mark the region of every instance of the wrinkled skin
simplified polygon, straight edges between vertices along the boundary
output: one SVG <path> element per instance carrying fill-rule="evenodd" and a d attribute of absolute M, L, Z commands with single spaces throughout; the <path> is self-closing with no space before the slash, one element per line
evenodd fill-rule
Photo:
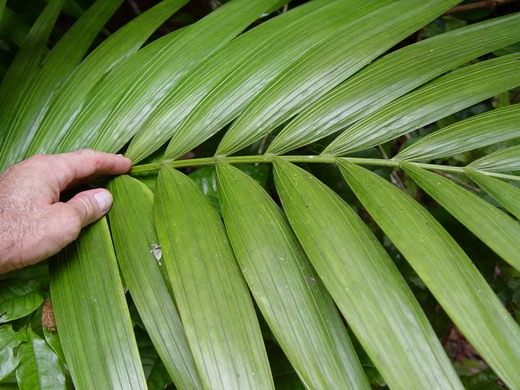
<path fill-rule="evenodd" d="M 59 201 L 62 192 L 79 184 L 87 183 L 101 176 L 121 174 L 127 172 L 131 166 L 131 161 L 123 156 L 86 150 L 54 155 L 37 155 L 9 168 L 0 175 L 0 274 L 30 265 L 54 255 L 77 238 L 82 228 L 102 217 L 109 210 L 112 203 L 112 195 L 105 189 L 100 188 L 80 192 L 66 202 Z"/>

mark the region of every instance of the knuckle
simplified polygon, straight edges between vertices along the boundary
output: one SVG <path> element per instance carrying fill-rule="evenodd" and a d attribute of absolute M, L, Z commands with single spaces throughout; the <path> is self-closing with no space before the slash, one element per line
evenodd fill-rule
<path fill-rule="evenodd" d="M 49 156 L 44 154 L 37 154 L 30 157 L 30 158 L 26 160 L 29 163 L 36 163 L 34 164 L 46 163 L 48 160 Z"/>
<path fill-rule="evenodd" d="M 76 153 L 84 159 L 84 161 L 88 161 L 89 165 L 91 165 L 93 170 L 97 171 L 103 168 L 105 164 L 104 165 L 105 162 L 102 154 L 92 149 L 82 149 L 76 152 Z"/>
<path fill-rule="evenodd" d="M 103 169 L 105 165 L 105 162 L 101 156 L 97 155 L 93 157 L 93 163 L 96 171 L 99 171 Z"/>
<path fill-rule="evenodd" d="M 85 148 L 83 149 L 81 149 L 75 152 L 78 155 L 82 157 L 90 157 L 96 154 L 96 153 L 93 149 Z"/>
<path fill-rule="evenodd" d="M 78 196 L 78 202 L 80 206 L 79 209 L 79 214 L 78 216 L 80 220 L 85 220 L 89 219 L 91 215 L 95 213 L 95 209 L 94 206 L 90 200 L 90 199 L 85 196 Z"/>
<path fill-rule="evenodd" d="M 50 167 L 49 166 L 50 156 L 42 154 L 38 154 L 30 157 L 19 164 L 19 167 L 23 169 L 31 170 L 31 172 L 47 172 Z"/>

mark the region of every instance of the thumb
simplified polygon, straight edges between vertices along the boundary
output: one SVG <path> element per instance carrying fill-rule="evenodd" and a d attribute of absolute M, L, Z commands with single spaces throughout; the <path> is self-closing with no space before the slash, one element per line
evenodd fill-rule
<path fill-rule="evenodd" d="M 46 258 L 58 252 L 77 238 L 82 228 L 92 223 L 100 218 L 107 213 L 111 206 L 112 202 L 112 196 L 109 191 L 102 189 L 95 189 L 82 192 L 76 195 L 66 203 L 59 202 L 54 204 L 48 209 L 43 218 L 41 227 L 46 232 L 39 240 L 35 240 L 34 244 L 34 248 L 29 248 L 28 252 L 34 253 L 30 263 Z"/>
<path fill-rule="evenodd" d="M 78 193 L 78 194 L 68 201 L 65 205 L 73 215 L 73 218 L 77 219 L 77 222 L 82 228 L 92 223 L 100 218 L 108 212 L 112 204 L 112 195 L 108 190 L 102 189 L 95 189 Z"/>
<path fill-rule="evenodd" d="M 51 206 L 47 220 L 48 234 L 54 237 L 54 243 L 56 243 L 60 250 L 78 237 L 81 229 L 97 220 L 107 213 L 112 204 L 112 196 L 110 192 L 104 189 L 95 189 L 78 193 L 66 203 L 59 202 Z"/>

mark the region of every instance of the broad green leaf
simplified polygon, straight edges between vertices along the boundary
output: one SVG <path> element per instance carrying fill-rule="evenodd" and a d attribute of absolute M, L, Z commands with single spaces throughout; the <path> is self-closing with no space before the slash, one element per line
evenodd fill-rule
<path fill-rule="evenodd" d="M 63 362 L 65 362 L 65 358 L 59 337 L 56 330 L 52 331 L 44 327 L 43 330 L 44 337 L 47 343 L 56 354 L 61 360 Z"/>
<path fill-rule="evenodd" d="M 476 169 L 487 171 L 501 172 L 520 171 L 520 145 L 518 145 L 495 152 L 472 162 L 469 167 Z"/>
<path fill-rule="evenodd" d="M 172 169 L 164 167 L 160 172 L 157 183 L 157 196 L 155 208 L 155 219 L 164 259 L 187 336 L 204 388 L 213 389 L 274 388 L 258 323 L 248 290 L 234 257 L 221 221 L 213 208 L 191 179 Z"/>
<path fill-rule="evenodd" d="M 258 18 L 262 13 L 283 1 L 279 0 L 234 0 L 227 3 L 186 29 L 183 33 L 170 35 L 157 40 L 141 50 L 126 63 L 110 74 L 92 93 L 91 99 L 86 107 L 80 114 L 58 147 L 59 152 L 85 146 L 107 151 L 116 151 L 125 145 L 138 130 L 164 97 L 177 86 L 184 76 L 199 63 L 223 46 Z"/>
<path fill-rule="evenodd" d="M 230 165 L 218 164 L 217 169 L 219 194 L 226 228 L 241 270 L 262 313 L 275 337 L 308 389 L 370 389 L 369 385 L 341 319 L 327 291 L 310 265 L 282 213 L 268 195 L 255 180 Z"/>
<path fill-rule="evenodd" d="M 428 160 L 450 156 L 490 145 L 517 138 L 520 138 L 520 104 L 518 104 L 496 109 L 486 113 L 474 116 L 441 129 L 427 136 L 421 138 L 416 142 L 402 151 L 395 157 L 396 159 L 417 161 L 418 160 Z"/>
<path fill-rule="evenodd" d="M 42 284 L 34 280 L 8 280 L 3 282 L 0 291 L 0 324 L 24 317 L 30 314 L 40 307 L 44 299 L 40 290 Z"/>
<path fill-rule="evenodd" d="M 518 270 L 520 270 L 520 223 L 508 215 L 471 192 L 463 188 L 452 181 L 437 174 L 416 167 L 408 163 L 403 163 L 402 167 L 409 176 L 444 208 L 501 257 Z"/>
<path fill-rule="evenodd" d="M 1 381 L 10 374 L 15 371 L 19 363 L 19 360 L 14 351 L 19 346 L 21 342 L 25 340 L 25 333 L 14 331 L 11 324 L 0 326 L 0 381 Z"/>
<path fill-rule="evenodd" d="M 501 180 L 490 177 L 476 171 L 467 169 L 466 173 L 470 178 L 489 194 L 498 201 L 498 203 L 504 207 L 508 211 L 520 220 L 520 188 L 516 187 Z"/>
<path fill-rule="evenodd" d="M 313 142 L 332 134 L 369 115 L 386 104 L 407 93 L 428 81 L 479 56 L 518 41 L 520 33 L 520 13 L 478 23 L 424 40 L 391 53 L 367 67 L 315 103 L 287 125 L 269 146 L 268 153 L 281 154 Z"/>
<path fill-rule="evenodd" d="M 17 382 L 20 390 L 55 390 L 66 389 L 66 382 L 64 369 L 58 357 L 46 342 L 32 331 L 28 330 L 28 340 L 19 347 L 18 356 L 20 363 L 16 371 Z"/>
<path fill-rule="evenodd" d="M 53 28 L 55 22 L 61 10 L 64 0 L 50 0 L 48 4 L 35 22 L 2 80 L 0 87 L 0 122 L 4 124 L 9 123 L 11 113 L 15 112 L 20 103 L 24 98 L 38 72 L 43 56 L 47 49 L 47 42 Z M 0 171 L 7 167 L 6 160 L 9 156 L 9 151 L 3 149 L 7 139 L 7 133 L 4 127 L 0 133 L 0 148 L 2 152 L 0 155 Z"/>
<path fill-rule="evenodd" d="M 30 30 L 30 26 L 28 25 L 26 21 L 17 14 L 8 8 L 5 8 L 2 15 L 0 19 L 0 34 L 1 38 L 6 37 L 16 45 L 21 46 L 26 38 Z"/>
<path fill-rule="evenodd" d="M 290 62 L 304 53 L 314 43 L 330 32 L 331 26 L 335 25 L 354 0 L 344 1 L 319 0 L 310 2 L 265 22 L 238 37 L 206 60 L 188 74 L 181 84 L 167 95 L 133 139 L 126 153 L 133 161 L 140 161 L 174 136 L 167 153 L 169 157 L 178 157 L 219 130 L 219 112 L 231 115 L 248 101 L 246 95 L 250 96 Z M 211 115 L 211 127 L 195 125 L 198 131 L 190 131 L 194 126 L 184 126 L 180 129 L 182 123 L 198 105 L 202 106 L 189 121 L 194 122 L 200 115 Z"/>
<path fill-rule="evenodd" d="M 115 200 L 109 215 L 112 236 L 121 272 L 142 320 L 157 351 L 177 388 L 194 389 L 201 387 L 193 359 L 180 318 L 160 269 L 163 265 L 162 260 L 162 250 L 156 235 L 153 218 L 153 194 L 144 184 L 127 176 L 121 176 L 112 181 L 109 186 Z"/>
<path fill-rule="evenodd" d="M 458 0 L 402 0 L 380 5 L 377 9 L 363 17 L 364 11 L 354 11 L 349 14 L 355 18 L 355 22 L 338 31 L 333 39 L 323 43 L 313 49 L 262 90 L 246 108 L 223 138 L 217 150 L 217 154 L 230 154 L 241 149 L 266 135 L 325 94 L 334 87 L 426 23 L 432 20 L 460 1 Z M 372 0 L 371 5 L 378 3 Z"/>
<path fill-rule="evenodd" d="M 6 0 L 0 0 L 0 18 L 1 20 L 4 14 L 6 2 Z"/>
<path fill-rule="evenodd" d="M 520 386 L 520 329 L 468 257 L 454 240 L 434 218 L 418 203 L 407 194 L 374 173 L 349 163 L 340 162 L 341 171 L 348 183 L 364 206 L 384 232 L 408 261 L 460 330 L 486 361 L 508 385 L 514 388 Z"/>
<path fill-rule="evenodd" d="M 3 168 L 23 159 L 31 141 L 47 109 L 51 99 L 64 81 L 81 61 L 94 40 L 102 29 L 105 23 L 119 7 L 124 0 L 98 0 L 65 34 L 45 58 L 40 70 L 31 83 L 17 107 L 7 106 L 13 110 L 6 112 L 1 112 L 2 108 L 0 106 L 0 117 L 5 119 L 4 127 L 6 135 L 0 148 L 0 155 L 7 156 L 3 160 Z"/>
<path fill-rule="evenodd" d="M 397 268 L 375 237 L 354 211 L 335 193 L 307 172 L 282 160 L 275 160 L 275 179 L 277 189 L 289 221 L 311 262 L 359 341 L 387 382 L 390 388 L 410 388 L 419 389 L 440 388 L 445 389 L 462 387 L 429 322 Z"/>
<path fill-rule="evenodd" d="M 124 26 L 108 38 L 93 51 L 73 72 L 53 99 L 43 120 L 27 152 L 27 156 L 39 153 L 50 153 L 54 151 L 57 145 L 67 130 L 90 99 L 90 93 L 94 86 L 102 80 L 108 72 L 136 52 L 155 30 L 170 16 L 190 0 L 164 0 L 143 13 Z"/>
<path fill-rule="evenodd" d="M 51 262 L 51 271 L 50 290 L 58 331 L 67 362 L 76 389 L 146 389 L 146 383 L 139 356 L 121 280 L 107 222 L 105 218 L 83 230 L 78 240 L 67 247 Z"/>
<path fill-rule="evenodd" d="M 412 92 L 388 104 L 377 112 L 358 122 L 349 128 L 340 135 L 324 150 L 323 154 L 332 155 L 341 155 L 346 153 L 360 150 L 383 143 L 452 114 L 504 91 L 512 89 L 520 84 L 520 53 L 481 62 L 459 69 L 439 78 Z"/>

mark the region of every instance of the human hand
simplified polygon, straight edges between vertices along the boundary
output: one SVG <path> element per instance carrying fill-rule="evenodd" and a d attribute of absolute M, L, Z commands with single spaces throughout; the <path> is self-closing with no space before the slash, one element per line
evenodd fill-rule
<path fill-rule="evenodd" d="M 0 273 L 6 272 L 36 263 L 55 254 L 77 238 L 82 228 L 102 217 L 109 210 L 112 203 L 112 195 L 105 189 L 96 189 L 80 192 L 67 202 L 60 202 L 60 192 L 82 183 L 86 183 L 100 176 L 126 173 L 131 168 L 131 161 L 123 156 L 87 150 L 54 155 L 37 155 L 11 167 L 0 175 Z"/>

